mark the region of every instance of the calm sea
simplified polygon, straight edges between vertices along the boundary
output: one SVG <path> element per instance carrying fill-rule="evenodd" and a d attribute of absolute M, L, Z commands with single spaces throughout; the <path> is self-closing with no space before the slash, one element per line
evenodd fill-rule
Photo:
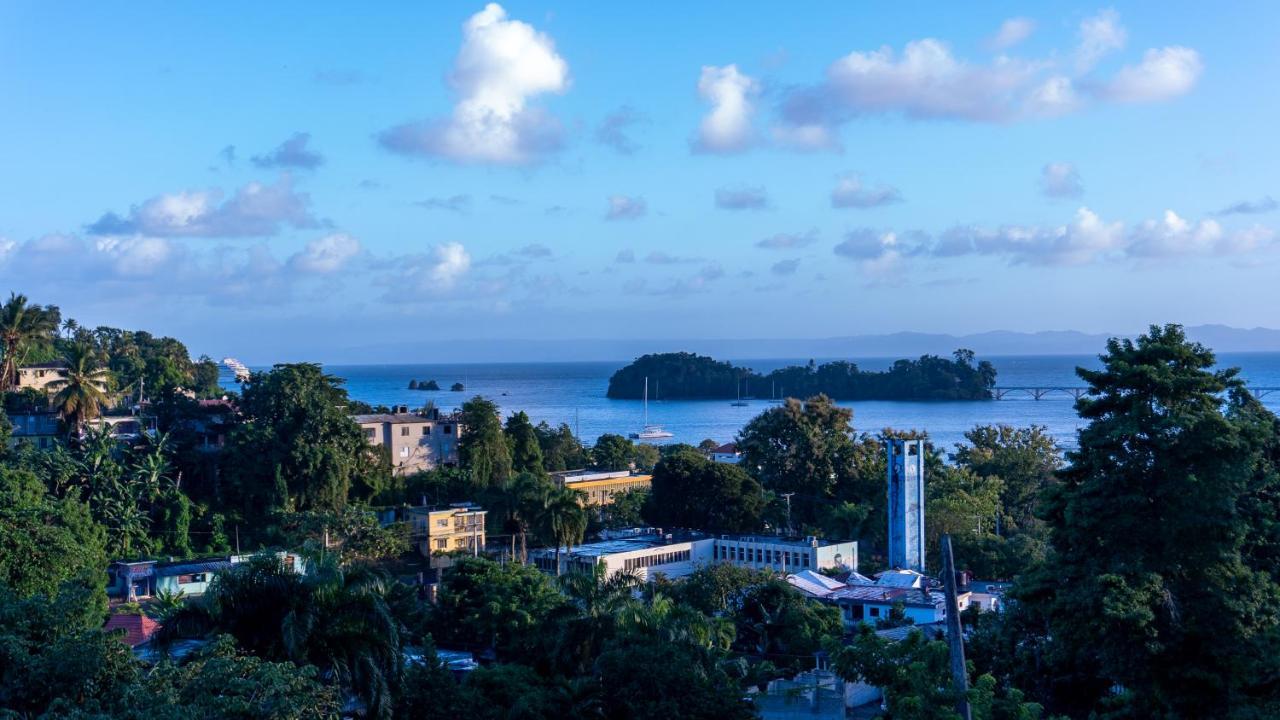
<path fill-rule="evenodd" d="M 642 401 L 606 399 L 608 379 L 624 362 L 554 363 L 414 364 L 394 365 L 329 365 L 325 371 L 345 379 L 350 396 L 371 404 L 421 406 L 429 400 L 446 410 L 458 407 L 466 399 L 478 393 L 497 402 L 505 413 L 524 410 L 534 422 L 569 423 L 586 443 L 607 432 L 625 434 L 638 430 L 645 423 Z M 853 409 L 855 429 L 874 432 L 884 428 L 923 430 L 940 446 L 949 448 L 963 439 L 963 433 L 977 424 L 1043 425 L 1065 446 L 1074 445 L 1075 432 L 1081 425 L 1070 397 L 1055 393 L 1038 401 L 1019 394 L 997 401 L 953 402 L 917 402 L 873 401 L 840 403 Z M 733 407 L 729 401 L 679 401 L 662 399 L 660 386 L 650 388 L 649 421 L 675 434 L 671 442 L 729 441 L 754 416 L 770 407 L 768 387 L 750 389 L 757 397 L 743 407 Z M 998 367 L 998 386 L 1082 386 L 1074 371 L 1077 366 L 1097 368 L 1097 356 L 1020 356 L 988 358 Z M 1280 387 L 1280 353 L 1220 354 L 1220 365 L 1239 367 L 1250 385 Z M 809 361 L 804 359 L 734 361 L 762 372 Z M 406 389 L 410 380 L 435 380 L 444 390 L 429 392 Z M 854 360 L 863 370 L 888 367 L 892 358 Z M 1279 392 L 1264 398 L 1264 404 L 1280 412 Z M 447 390 L 455 381 L 467 385 L 465 393 Z"/>

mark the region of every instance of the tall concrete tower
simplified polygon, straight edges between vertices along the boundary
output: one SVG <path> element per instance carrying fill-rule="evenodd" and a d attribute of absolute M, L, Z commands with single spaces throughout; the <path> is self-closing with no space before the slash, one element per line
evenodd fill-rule
<path fill-rule="evenodd" d="M 921 573 L 925 573 L 925 474 L 924 441 L 891 439 L 886 442 L 888 475 L 888 561 L 891 569 L 910 569 Z"/>

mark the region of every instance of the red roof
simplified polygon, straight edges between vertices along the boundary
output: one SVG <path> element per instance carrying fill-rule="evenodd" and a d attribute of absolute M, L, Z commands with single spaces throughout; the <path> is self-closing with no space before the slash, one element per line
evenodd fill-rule
<path fill-rule="evenodd" d="M 737 454 L 738 450 L 736 444 L 731 442 L 718 446 L 711 451 L 716 454 Z"/>
<path fill-rule="evenodd" d="M 144 615 L 122 614 L 115 614 L 110 617 L 104 627 L 104 631 L 124 630 L 124 634 L 121 639 L 131 647 L 135 647 L 148 641 L 161 627 L 160 623 Z"/>

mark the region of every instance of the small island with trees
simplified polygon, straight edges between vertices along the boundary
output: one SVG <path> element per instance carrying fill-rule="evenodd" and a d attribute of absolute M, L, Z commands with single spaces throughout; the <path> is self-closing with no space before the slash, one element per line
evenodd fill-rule
<path fill-rule="evenodd" d="M 915 360 L 898 359 L 885 371 L 863 371 L 853 362 L 845 361 L 789 366 L 764 374 L 708 357 L 686 352 L 650 354 L 641 357 L 614 373 L 609 382 L 607 397 L 614 399 L 640 399 L 644 391 L 645 378 L 649 378 L 650 392 L 664 399 L 726 399 L 773 390 L 778 396 L 808 397 L 823 394 L 837 400 L 991 400 L 997 369 L 988 361 L 976 361 L 973 351 L 960 349 L 950 359 L 927 354 Z"/>
<path fill-rule="evenodd" d="M 440 391 L 440 386 L 435 379 L 423 381 L 413 380 L 409 381 L 408 389 L 412 390 L 433 391 Z"/>

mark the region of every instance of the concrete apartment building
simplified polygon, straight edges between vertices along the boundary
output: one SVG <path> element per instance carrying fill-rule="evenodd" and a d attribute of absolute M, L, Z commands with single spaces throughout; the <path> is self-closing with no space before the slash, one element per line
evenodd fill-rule
<path fill-rule="evenodd" d="M 611 504 L 615 496 L 626 491 L 639 489 L 648 490 L 651 485 L 651 475 L 643 474 L 635 474 L 629 471 L 593 472 L 581 470 L 572 470 L 551 473 L 552 479 L 562 486 L 579 492 L 583 494 L 582 504 L 599 506 Z"/>
<path fill-rule="evenodd" d="M 388 448 L 394 474 L 405 475 L 442 466 L 449 467 L 458 464 L 458 442 L 462 429 L 459 414 L 443 414 L 437 409 L 431 408 L 424 412 L 410 412 L 406 406 L 399 406 L 391 413 L 360 414 L 351 416 L 361 427 L 369 444 Z"/>
<path fill-rule="evenodd" d="M 67 362 L 60 360 L 36 364 L 19 367 L 16 390 L 21 390 L 29 388 L 44 392 L 49 390 L 48 385 L 67 376 Z"/>
<path fill-rule="evenodd" d="M 727 535 L 715 537 L 699 533 L 663 533 L 659 530 L 643 529 L 630 535 L 560 550 L 561 573 L 590 570 L 597 565 L 604 565 L 606 578 L 618 572 L 633 572 L 646 581 L 658 572 L 671 579 L 687 576 L 699 567 L 721 562 L 754 569 L 787 573 L 828 568 L 857 568 L 857 542 L 829 543 L 816 538 L 787 538 L 771 536 L 749 536 Z M 556 572 L 554 548 L 543 548 L 531 552 L 530 557 L 536 566 L 550 573 Z"/>
<path fill-rule="evenodd" d="M 453 564 L 447 553 L 463 552 L 475 555 L 482 551 L 486 543 L 485 526 L 486 510 L 466 503 L 460 503 L 441 508 L 419 507 L 402 509 L 404 520 L 409 524 L 411 540 L 422 556 L 428 558 L 431 568 L 444 568 Z"/>

